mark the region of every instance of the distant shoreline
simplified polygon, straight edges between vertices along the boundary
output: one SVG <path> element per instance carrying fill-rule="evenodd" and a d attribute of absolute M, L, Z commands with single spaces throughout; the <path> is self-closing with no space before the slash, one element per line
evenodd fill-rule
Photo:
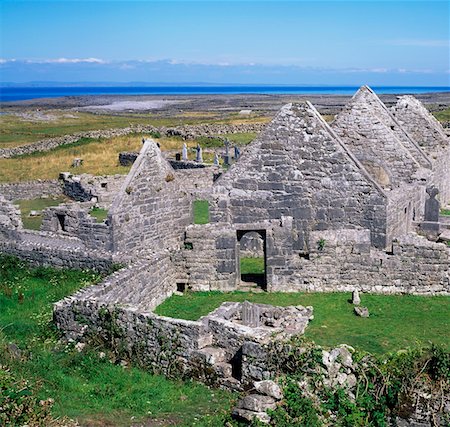
<path fill-rule="evenodd" d="M 218 85 L 196 86 L 192 85 L 180 86 L 62 86 L 51 86 L 47 87 L 33 86 L 26 87 L 22 86 L 9 86 L 0 87 L 0 102 L 8 102 L 67 97 L 104 96 L 187 96 L 214 95 L 306 95 L 311 96 L 316 95 L 321 96 L 338 95 L 347 96 L 352 95 L 358 90 L 358 86 L 312 86 L 278 85 L 236 85 L 230 86 Z M 380 95 L 422 94 L 433 93 L 450 93 L 450 87 L 400 86 L 373 86 L 374 91 Z"/>

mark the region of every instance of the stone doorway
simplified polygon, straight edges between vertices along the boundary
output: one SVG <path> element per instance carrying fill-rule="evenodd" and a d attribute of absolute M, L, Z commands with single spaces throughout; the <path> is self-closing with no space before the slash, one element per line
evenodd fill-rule
<path fill-rule="evenodd" d="M 267 290 L 267 284 L 266 251 L 266 230 L 237 230 L 237 264 L 238 268 L 237 281 L 238 288 L 242 290 L 256 291 Z"/>

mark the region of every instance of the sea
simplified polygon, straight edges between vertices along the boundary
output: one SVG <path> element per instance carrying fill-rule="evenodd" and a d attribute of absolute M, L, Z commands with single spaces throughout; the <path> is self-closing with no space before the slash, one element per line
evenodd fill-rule
<path fill-rule="evenodd" d="M 352 95 L 358 90 L 358 86 L 307 86 L 265 85 L 209 86 L 178 86 L 173 85 L 169 86 L 107 86 L 103 87 L 93 86 L 35 87 L 27 87 L 23 86 L 17 87 L 10 86 L 0 87 L 0 101 L 16 101 L 43 98 L 49 98 L 73 96 L 98 95 L 161 95 L 165 96 L 176 95 L 202 95 L 225 94 L 275 94 L 298 95 Z M 414 94 L 434 92 L 450 92 L 450 87 L 392 86 L 371 86 L 377 94 Z"/>

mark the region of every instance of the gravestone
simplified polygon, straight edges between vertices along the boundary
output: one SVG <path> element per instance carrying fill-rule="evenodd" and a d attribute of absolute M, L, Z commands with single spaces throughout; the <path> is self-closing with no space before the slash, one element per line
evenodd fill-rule
<path fill-rule="evenodd" d="M 184 143 L 182 149 L 182 159 L 183 161 L 187 161 L 188 159 L 188 153 L 186 143 Z"/>
<path fill-rule="evenodd" d="M 429 196 L 425 203 L 425 209 L 424 220 L 428 222 L 438 222 L 439 220 L 440 205 L 439 201 L 435 198 L 439 192 L 437 188 L 433 187 L 429 187 L 425 190 Z"/>
<path fill-rule="evenodd" d="M 360 295 L 358 290 L 354 290 L 352 294 L 352 303 L 355 305 L 359 305 L 361 302 Z"/>
<path fill-rule="evenodd" d="M 201 163 L 203 163 L 202 150 L 202 149 L 198 143 L 196 150 L 196 162 Z"/>
<path fill-rule="evenodd" d="M 175 155 L 175 159 L 176 161 L 180 161 L 181 159 L 181 155 L 180 153 L 176 153 Z"/>
<path fill-rule="evenodd" d="M 239 160 L 238 159 L 240 156 L 240 150 L 236 145 L 234 148 L 234 154 L 235 160 Z"/>
<path fill-rule="evenodd" d="M 260 324 L 260 307 L 255 304 L 253 304 L 247 301 L 244 301 L 242 305 L 242 324 L 247 326 L 254 327 L 258 327 Z"/>
<path fill-rule="evenodd" d="M 215 166 L 219 166 L 219 158 L 217 153 L 215 153 L 214 158 L 214 164 Z"/>

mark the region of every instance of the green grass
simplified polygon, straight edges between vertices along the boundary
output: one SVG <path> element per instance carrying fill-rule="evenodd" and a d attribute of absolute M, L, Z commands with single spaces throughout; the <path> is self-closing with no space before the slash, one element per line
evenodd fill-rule
<path fill-rule="evenodd" d="M 29 215 L 32 210 L 41 211 L 46 208 L 52 206 L 56 206 L 67 201 L 68 199 L 64 197 L 57 197 L 53 198 L 42 198 L 27 200 L 18 200 L 13 203 L 18 204 L 21 212 L 22 220 L 24 228 L 34 230 L 39 230 L 41 226 L 42 222 L 42 215 L 31 217 Z"/>
<path fill-rule="evenodd" d="M 23 263 L 8 257 L 0 257 L 0 363 L 9 367 L 15 376 L 29 379 L 36 385 L 35 392 L 40 400 L 52 397 L 55 401 L 52 414 L 57 417 L 67 416 L 79 421 L 81 425 L 124 426 L 143 421 L 156 418 L 168 422 L 154 425 L 167 425 L 170 421 L 179 426 L 218 426 L 223 413 L 229 412 L 234 395 L 218 390 L 211 390 L 204 386 L 191 382 L 171 381 L 165 378 L 134 367 L 125 368 L 110 362 L 108 351 L 105 358 L 98 357 L 102 349 L 92 347 L 80 353 L 70 345 L 64 346 L 58 342 L 58 333 L 52 325 L 52 304 L 83 286 L 100 281 L 99 274 L 86 271 L 54 270 L 47 268 L 28 269 Z M 22 355 L 20 359 L 9 357 L 7 349 L 8 343 L 13 343 L 21 349 Z"/>
<path fill-rule="evenodd" d="M 450 209 L 441 209 L 440 212 L 441 215 L 450 216 Z"/>
<path fill-rule="evenodd" d="M 315 318 L 307 328 L 306 337 L 321 345 L 332 347 L 343 343 L 378 354 L 411 346 L 419 342 L 426 343 L 430 341 L 450 349 L 450 341 L 448 333 L 450 329 L 450 297 L 443 296 L 431 297 L 424 297 L 408 295 L 382 295 L 362 294 L 362 305 L 367 306 L 371 315 L 367 319 L 354 316 L 353 307 L 347 300 L 352 296 L 348 293 L 255 293 L 235 292 L 231 293 L 209 292 L 199 292 L 197 293 L 187 293 L 182 296 L 172 296 L 156 309 L 157 314 L 191 320 L 195 320 L 213 310 L 226 301 L 249 301 L 282 306 L 293 305 L 313 305 Z"/>
<path fill-rule="evenodd" d="M 433 114 L 438 120 L 443 122 L 448 121 L 450 121 L 450 108 L 448 108 L 441 111 L 434 112 Z"/>
<path fill-rule="evenodd" d="M 205 224 L 209 223 L 209 202 L 206 200 L 195 200 L 193 203 L 193 216 L 194 224 Z"/>
<path fill-rule="evenodd" d="M 240 267 L 241 275 L 250 274 L 264 274 L 265 270 L 264 258 L 248 258 L 244 257 L 240 259 Z"/>
<path fill-rule="evenodd" d="M 96 219 L 96 222 L 101 223 L 106 219 L 108 214 L 108 210 L 106 209 L 95 207 L 93 207 L 90 212 L 90 215 Z"/>

